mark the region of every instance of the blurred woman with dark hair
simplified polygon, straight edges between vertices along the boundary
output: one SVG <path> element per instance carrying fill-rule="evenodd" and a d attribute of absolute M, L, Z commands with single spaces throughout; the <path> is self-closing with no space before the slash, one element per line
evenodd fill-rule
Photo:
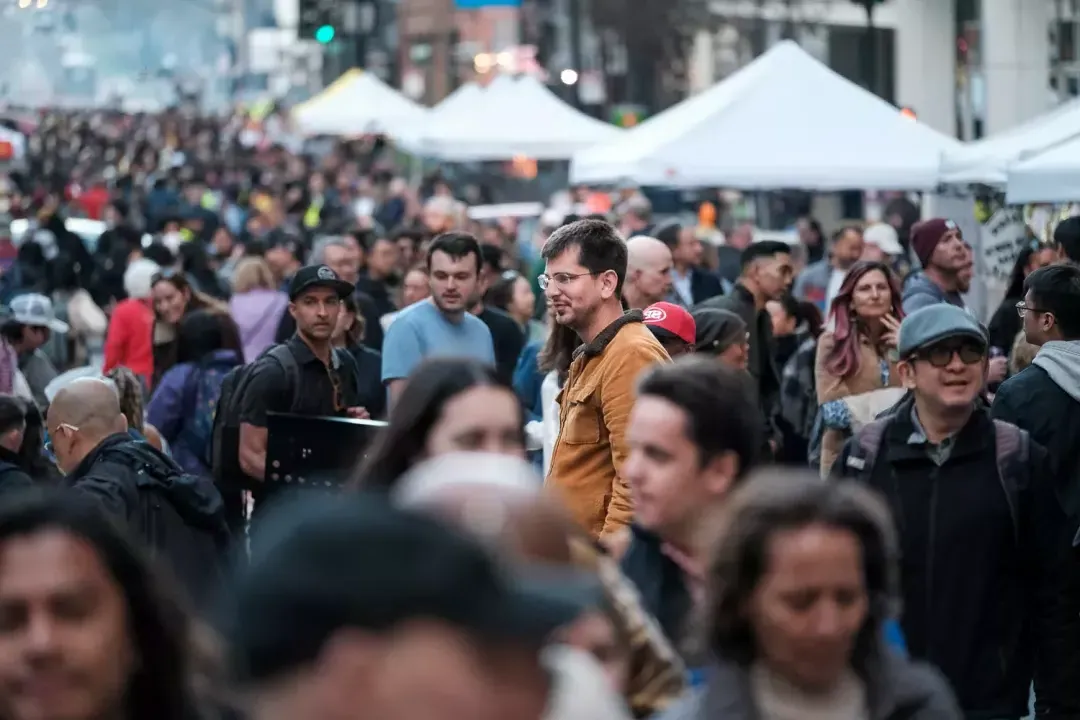
<path fill-rule="evenodd" d="M 0 654 L 0 685 L 7 720 L 32 720 L 40 718 L 143 720 L 190 720 L 204 716 L 195 697 L 191 672 L 192 638 L 188 618 L 148 562 L 97 507 L 74 495 L 29 492 L 0 507 L 0 583 L 6 615 L 3 650 Z"/>
<path fill-rule="evenodd" d="M 1022 328 L 1023 321 L 1016 311 L 1016 303 L 1024 299 L 1024 280 L 1032 271 L 1051 264 L 1055 261 L 1056 255 L 1053 247 L 1040 244 L 1037 239 L 1031 238 L 1019 253 L 1011 271 L 1009 282 L 1004 298 L 993 315 L 988 325 L 989 345 L 991 349 L 996 348 L 999 354 L 1009 355 Z"/>
<path fill-rule="evenodd" d="M 194 288 L 183 273 L 171 270 L 160 272 L 152 278 L 151 289 L 154 313 L 153 336 L 153 373 L 151 389 L 155 388 L 165 373 L 178 362 L 179 345 L 178 328 L 185 314 L 200 310 L 209 310 L 227 317 L 228 307 L 210 296 Z M 226 338 L 228 347 L 240 350 L 239 332 L 233 323 L 231 329 L 225 328 L 230 336 Z"/>
<path fill-rule="evenodd" d="M 381 380 L 381 354 L 363 344 L 366 320 L 359 310 L 354 294 L 343 299 L 341 309 L 332 339 L 334 346 L 347 350 L 356 363 L 357 378 L 358 404 L 366 409 L 372 419 L 382 419 L 386 411 L 387 392 Z"/>
<path fill-rule="evenodd" d="M 156 427 L 170 447 L 174 458 L 186 473 L 199 476 L 210 476 L 210 468 L 206 460 L 212 433 L 213 411 L 225 375 L 244 361 L 238 348 L 229 346 L 231 318 L 204 309 L 186 314 L 179 325 L 177 363 L 165 373 L 152 395 L 146 409 L 147 420 Z"/>
<path fill-rule="evenodd" d="M 932 667 L 908 661 L 889 649 L 884 636 L 899 609 L 899 544 L 887 508 L 872 492 L 853 482 L 830 482 L 801 473 L 766 470 L 736 490 L 726 506 L 707 579 L 706 616 L 699 653 L 712 662 L 705 687 L 695 690 L 678 705 L 660 716 L 660 720 L 751 720 L 755 718 L 814 720 L 959 720 L 963 717 L 945 680 Z"/>
<path fill-rule="evenodd" d="M 788 361 L 808 337 L 818 338 L 821 334 L 823 322 L 821 313 L 812 302 L 796 300 L 792 295 L 786 295 L 780 299 L 767 301 L 766 307 L 771 315 L 774 344 L 774 356 L 778 367 L 783 368 Z"/>
<path fill-rule="evenodd" d="M 452 452 L 481 451 L 524 457 L 524 421 L 522 408 L 513 390 L 499 379 L 492 367 L 470 359 L 436 358 L 424 362 L 410 375 L 398 400 L 391 408 L 388 426 L 378 435 L 358 469 L 352 484 L 363 488 L 390 489 L 405 472 L 423 459 Z"/>
<path fill-rule="evenodd" d="M 899 325 L 904 316 L 899 282 L 886 264 L 870 261 L 859 261 L 849 270 L 831 307 L 830 318 L 834 328 L 821 334 L 818 346 L 815 373 L 817 400 L 821 409 L 822 433 L 820 469 L 823 476 L 828 473 L 846 438 L 858 424 L 872 419 L 899 399 L 900 378 L 896 370 L 896 350 Z M 888 388 L 894 389 L 886 393 L 877 392 Z"/>
<path fill-rule="evenodd" d="M 812 302 L 798 301 L 788 295 L 779 301 L 768 301 L 767 306 L 771 316 L 776 349 L 777 364 L 781 369 L 780 413 L 775 422 L 782 436 L 781 450 L 776 459 L 780 464 L 802 466 L 807 465 L 811 436 L 818 408 L 816 390 L 815 367 L 818 340 L 823 330 L 821 313 Z"/>
<path fill-rule="evenodd" d="M 489 291 L 485 300 L 487 304 L 505 312 L 516 321 L 525 333 L 529 342 L 543 342 L 547 335 L 547 328 L 545 324 L 535 319 L 536 296 L 529 281 L 517 270 L 507 270 L 502 272 Z"/>
<path fill-rule="evenodd" d="M 151 424 L 146 421 L 144 403 L 144 389 L 140 378 L 126 367 L 116 367 L 104 376 L 113 383 L 118 395 L 121 411 L 128 423 L 129 433 L 137 439 L 145 440 L 154 447 L 168 453 L 168 447 L 158 430 Z"/>

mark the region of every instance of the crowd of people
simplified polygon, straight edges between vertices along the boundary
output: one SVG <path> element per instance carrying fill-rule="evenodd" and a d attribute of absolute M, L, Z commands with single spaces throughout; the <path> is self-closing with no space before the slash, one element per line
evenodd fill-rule
<path fill-rule="evenodd" d="M 653 216 L 650 200 L 634 187 L 612 192 L 610 213 L 583 205 L 591 189 L 573 188 L 527 233 L 517 218 L 470 219 L 467 191 L 436 176 L 413 188 L 395 175 L 379 141 L 365 138 L 310 155 L 271 141 L 237 119 L 63 113 L 46 115 L 31 135 L 26 168 L 1 176 L 9 222 L 0 228 L 4 314 L 0 319 L 0 619 L 0 716 L 14 720 L 363 718 L 412 720 L 833 719 L 894 720 L 1076 718 L 1080 707 L 1080 217 L 1063 220 L 1048 247 L 1033 242 L 1020 253 L 1006 297 L 987 328 L 963 304 L 973 276 L 973 249 L 950 219 L 843 225 L 830 236 L 807 217 L 797 243 L 755 239 L 751 226 L 716 229 L 716 206 L 704 206 L 698 226 Z M 271 419 L 278 415 L 375 421 L 370 444 L 350 450 L 332 490 L 293 489 L 279 478 Z M 65 221 L 81 216 L 106 222 L 100 238 L 79 237 Z"/>

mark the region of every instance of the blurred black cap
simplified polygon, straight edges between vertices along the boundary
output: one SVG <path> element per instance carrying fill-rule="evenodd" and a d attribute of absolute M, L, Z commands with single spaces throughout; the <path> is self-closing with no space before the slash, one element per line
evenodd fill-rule
<path fill-rule="evenodd" d="M 252 557 L 229 594 L 223 627 L 231 649 L 233 666 L 239 680 L 256 681 L 269 679 L 313 661 L 327 640 L 340 628 L 355 628 L 376 633 L 387 631 L 409 620 L 422 618 L 442 621 L 459 628 L 481 641 L 525 641 L 541 646 L 552 631 L 574 620 L 594 599 L 573 597 L 556 578 L 535 568 L 516 572 L 501 566 L 476 540 L 426 515 L 395 508 L 382 496 L 322 496 L 288 502 L 287 512 L 268 515 L 254 539 Z"/>

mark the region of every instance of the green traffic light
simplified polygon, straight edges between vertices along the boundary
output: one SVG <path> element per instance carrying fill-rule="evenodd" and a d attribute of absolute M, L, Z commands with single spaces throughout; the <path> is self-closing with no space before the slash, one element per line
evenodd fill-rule
<path fill-rule="evenodd" d="M 315 33 L 315 39 L 320 43 L 325 44 L 329 43 L 334 39 L 335 33 L 335 28 L 330 25 L 323 25 L 318 28 Z"/>

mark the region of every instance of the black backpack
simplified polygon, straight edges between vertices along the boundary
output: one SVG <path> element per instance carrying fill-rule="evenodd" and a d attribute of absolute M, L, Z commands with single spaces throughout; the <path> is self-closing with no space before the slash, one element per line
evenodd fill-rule
<path fill-rule="evenodd" d="M 296 413 L 299 407 L 301 392 L 300 369 L 295 357 L 286 344 L 279 344 L 265 351 L 255 362 L 237 367 L 227 373 L 223 379 L 214 417 L 211 442 L 208 449 L 207 465 L 211 468 L 214 479 L 223 490 L 253 490 L 262 485 L 244 473 L 239 462 L 239 444 L 241 401 L 253 375 L 252 370 L 263 358 L 269 357 L 283 368 L 291 391 L 290 413 Z M 359 376 L 355 360 L 346 350 L 334 349 L 340 367 L 348 364 L 354 377 Z"/>
<path fill-rule="evenodd" d="M 255 362 L 237 367 L 227 373 L 223 379 L 212 426 L 212 439 L 208 449 L 207 465 L 212 468 L 212 475 L 221 488 L 231 490 L 252 490 L 258 484 L 243 472 L 239 462 L 239 442 L 241 401 L 253 375 L 253 370 L 259 362 L 268 357 L 279 364 L 284 370 L 292 391 L 290 412 L 295 412 L 299 401 L 299 366 L 293 354 L 286 345 L 282 344 L 268 349 Z"/>
<path fill-rule="evenodd" d="M 1020 484 L 1016 478 L 1027 480 L 1030 450 L 1030 437 L 1028 432 L 1004 421 L 994 419 L 996 464 L 1001 485 L 1005 492 L 1014 529 L 1014 539 L 1019 543 L 1021 521 L 1019 508 L 1020 500 Z M 893 419 L 890 413 L 867 424 L 854 435 L 855 441 L 846 462 L 847 467 L 860 482 L 869 483 L 888 424 Z"/>
<path fill-rule="evenodd" d="M 164 560 L 189 600 L 201 611 L 215 597 L 225 576 L 231 546 L 231 535 L 226 521 L 223 502 L 217 489 L 207 479 L 187 474 L 172 460 L 145 442 L 131 440 L 109 449 L 102 456 L 101 461 L 124 467 L 133 472 L 137 488 L 138 507 L 128 518 L 134 533 L 152 557 Z M 173 499 L 183 495 L 198 498 L 199 509 L 195 510 L 182 500 L 177 504 Z"/>

